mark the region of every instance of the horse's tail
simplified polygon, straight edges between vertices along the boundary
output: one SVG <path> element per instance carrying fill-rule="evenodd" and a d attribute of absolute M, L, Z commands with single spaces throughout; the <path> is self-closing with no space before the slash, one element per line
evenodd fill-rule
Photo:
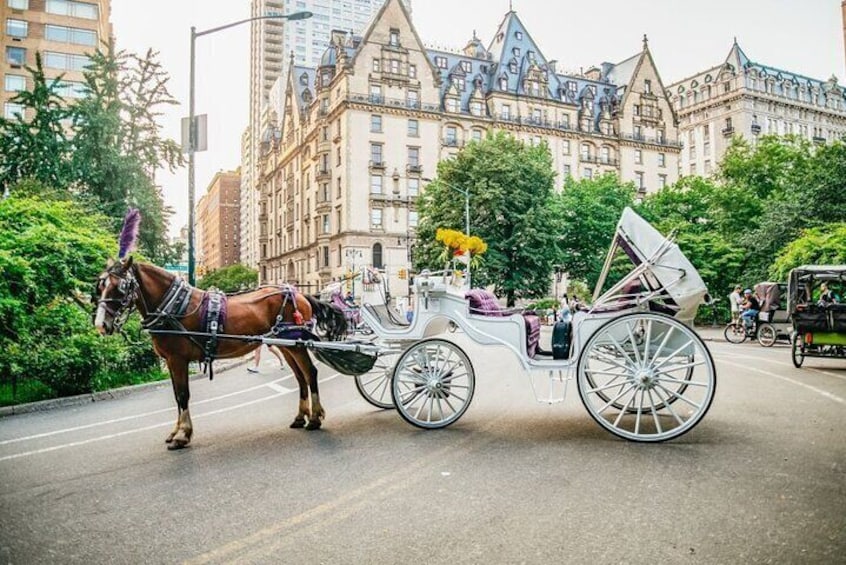
<path fill-rule="evenodd" d="M 315 297 L 307 294 L 305 296 L 309 303 L 317 323 L 317 327 L 325 333 L 325 337 L 330 341 L 338 341 L 345 338 L 347 331 L 347 320 L 342 311 L 334 305 L 319 300 Z"/>

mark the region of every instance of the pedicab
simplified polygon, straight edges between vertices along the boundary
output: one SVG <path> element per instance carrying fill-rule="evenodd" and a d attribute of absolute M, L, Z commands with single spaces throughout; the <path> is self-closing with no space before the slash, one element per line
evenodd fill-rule
<path fill-rule="evenodd" d="M 819 293 L 823 283 L 841 293 L 846 287 L 846 265 L 806 265 L 794 269 L 790 272 L 788 284 L 788 307 L 793 327 L 791 354 L 794 366 L 800 368 L 806 358 L 825 358 L 846 359 L 846 306 L 838 296 L 833 293 L 826 297 Z"/>
<path fill-rule="evenodd" d="M 787 308 L 787 283 L 775 282 L 761 282 L 754 286 L 754 291 L 759 300 L 761 307 L 758 317 L 756 336 L 758 343 L 764 347 L 771 347 L 779 340 L 783 340 L 789 343 L 792 335 L 793 328 Z"/>

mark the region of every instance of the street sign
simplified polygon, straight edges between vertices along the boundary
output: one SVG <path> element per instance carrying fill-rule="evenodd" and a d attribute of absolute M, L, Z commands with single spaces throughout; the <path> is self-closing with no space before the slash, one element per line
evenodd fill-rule
<path fill-rule="evenodd" d="M 194 147 L 193 152 L 207 151 L 207 114 L 194 116 Z M 189 117 L 184 117 L 181 123 L 181 145 L 183 153 L 190 153 Z"/>

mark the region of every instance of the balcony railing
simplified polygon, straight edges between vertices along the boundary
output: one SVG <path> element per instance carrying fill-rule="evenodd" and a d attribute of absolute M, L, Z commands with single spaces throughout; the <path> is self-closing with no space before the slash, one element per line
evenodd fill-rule
<path fill-rule="evenodd" d="M 396 107 L 414 109 L 433 112 L 440 112 L 440 105 L 436 104 L 422 104 L 419 99 L 402 99 L 386 98 L 382 95 L 352 94 L 348 94 L 347 100 L 351 102 L 364 103 L 390 107 Z"/>
<path fill-rule="evenodd" d="M 723 136 L 728 137 L 732 136 L 735 132 L 735 128 L 732 126 L 726 126 L 728 127 L 724 127 L 722 130 L 721 129 Z"/>
<path fill-rule="evenodd" d="M 386 162 L 385 161 L 380 159 L 381 160 L 370 160 L 369 163 L 369 168 L 373 170 L 385 170 L 386 166 Z"/>
<path fill-rule="evenodd" d="M 751 134 L 756 135 L 760 134 L 762 127 L 758 124 L 752 124 L 751 127 Z"/>
<path fill-rule="evenodd" d="M 449 138 L 442 138 L 442 145 L 446 147 L 461 147 L 464 145 L 463 141 L 456 138 Z"/>
<path fill-rule="evenodd" d="M 817 144 L 825 144 L 827 140 L 826 139 L 825 137 L 815 135 L 815 136 L 812 137 L 812 141 Z"/>
<path fill-rule="evenodd" d="M 580 161 L 584 163 L 590 163 L 599 165 L 612 166 L 617 166 L 619 162 L 616 158 L 591 155 L 580 154 Z"/>
<path fill-rule="evenodd" d="M 409 163 L 406 168 L 407 173 L 416 173 L 418 174 L 422 172 L 422 165 Z"/>

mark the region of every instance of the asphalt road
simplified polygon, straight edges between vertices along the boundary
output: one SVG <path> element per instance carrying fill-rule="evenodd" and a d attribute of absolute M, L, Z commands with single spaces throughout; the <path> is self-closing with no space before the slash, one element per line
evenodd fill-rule
<path fill-rule="evenodd" d="M 260 375 L 248 374 L 244 367 L 191 383 L 195 438 L 189 450 L 167 452 L 163 440 L 176 419 L 170 384 L 119 399 L 0 419 L 0 563 L 451 563 L 843 563 L 846 552 L 846 435 L 841 427 L 846 413 L 846 361 L 806 360 L 805 369 L 793 369 L 787 346 L 730 345 L 718 340 L 708 342 L 718 367 L 718 391 L 710 412 L 695 430 L 674 441 L 656 446 L 619 441 L 596 425 L 582 406 L 573 382 L 565 403 L 551 406 L 536 403 L 525 375 L 505 349 L 467 347 L 478 377 L 473 405 L 459 422 L 441 431 L 422 431 L 408 425 L 393 412 L 376 410 L 359 397 L 351 380 L 321 368 L 321 394 L 328 416 L 322 431 L 289 430 L 296 409 L 295 382 L 267 355 Z"/>

